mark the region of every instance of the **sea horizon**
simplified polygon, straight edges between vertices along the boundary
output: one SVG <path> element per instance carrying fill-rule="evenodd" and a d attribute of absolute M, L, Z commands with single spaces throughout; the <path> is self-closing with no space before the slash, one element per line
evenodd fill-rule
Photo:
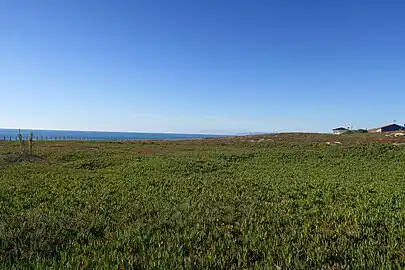
<path fill-rule="evenodd" d="M 230 136 L 233 136 L 230 134 L 198 133 L 185 133 L 163 132 L 143 132 L 121 131 L 100 131 L 78 130 L 45 129 L 20 129 L 23 136 L 25 139 L 32 131 L 34 139 L 39 140 L 46 140 L 61 139 L 65 138 L 71 140 L 121 140 L 119 139 L 128 140 L 157 140 L 190 139 L 215 138 Z M 17 138 L 18 129 L 12 128 L 0 128 L 0 140 L 7 140 L 11 139 L 13 140 Z"/>

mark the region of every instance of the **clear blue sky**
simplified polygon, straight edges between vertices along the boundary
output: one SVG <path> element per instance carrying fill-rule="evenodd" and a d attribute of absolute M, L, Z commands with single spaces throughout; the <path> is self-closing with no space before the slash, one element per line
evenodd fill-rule
<path fill-rule="evenodd" d="M 80 0 L 38 1 L 0 0 L 0 127 L 124 131 L 228 133 L 254 131 L 327 131 L 339 125 L 369 128 L 396 120 L 401 124 L 405 122 L 405 1 L 339 1 L 203 0 L 156 0 L 108 1 Z"/>

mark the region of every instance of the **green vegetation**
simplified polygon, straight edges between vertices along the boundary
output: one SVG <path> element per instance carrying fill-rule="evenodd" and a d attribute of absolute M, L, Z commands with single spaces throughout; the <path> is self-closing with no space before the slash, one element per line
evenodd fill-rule
<path fill-rule="evenodd" d="M 46 268 L 61 269 L 244 269 L 396 269 L 405 267 L 405 148 L 389 143 L 374 143 L 380 139 L 371 134 L 355 134 L 337 136 L 292 134 L 283 136 L 272 135 L 224 140 L 149 142 L 36 142 L 34 155 L 19 153 L 19 142 L 0 141 L 0 269 Z M 341 141 L 342 145 L 326 145 L 325 141 Z"/>

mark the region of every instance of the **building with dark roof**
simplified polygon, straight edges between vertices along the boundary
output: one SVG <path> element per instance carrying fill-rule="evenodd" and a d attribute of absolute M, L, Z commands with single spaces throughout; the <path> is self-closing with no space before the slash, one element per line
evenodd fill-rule
<path fill-rule="evenodd" d="M 405 132 L 405 127 L 394 123 L 392 124 L 390 124 L 383 126 L 375 128 L 369 129 L 368 132 L 386 132 L 399 131 L 404 130 Z"/>
<path fill-rule="evenodd" d="M 335 134 L 339 135 L 345 133 L 349 131 L 349 129 L 343 127 L 339 127 L 337 128 L 336 128 L 332 130 L 333 132 L 333 134 Z"/>

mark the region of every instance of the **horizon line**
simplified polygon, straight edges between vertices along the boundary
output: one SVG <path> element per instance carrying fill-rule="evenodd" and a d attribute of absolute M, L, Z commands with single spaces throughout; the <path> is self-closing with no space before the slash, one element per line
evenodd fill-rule
<path fill-rule="evenodd" d="M 162 132 L 140 131 L 123 131 L 105 130 L 101 130 L 69 129 L 61 129 L 55 128 L 57 129 L 39 128 L 21 128 L 4 127 L 0 127 L 0 130 L 14 130 L 18 131 L 20 129 L 20 130 L 41 131 L 67 131 L 88 132 L 97 132 L 124 133 L 134 133 L 155 134 L 164 134 L 185 135 L 219 135 L 224 136 L 236 135 L 239 133 L 225 133 L 203 132 L 169 132 L 171 131 L 166 132 Z M 265 133 L 260 133 L 263 134 Z"/>

